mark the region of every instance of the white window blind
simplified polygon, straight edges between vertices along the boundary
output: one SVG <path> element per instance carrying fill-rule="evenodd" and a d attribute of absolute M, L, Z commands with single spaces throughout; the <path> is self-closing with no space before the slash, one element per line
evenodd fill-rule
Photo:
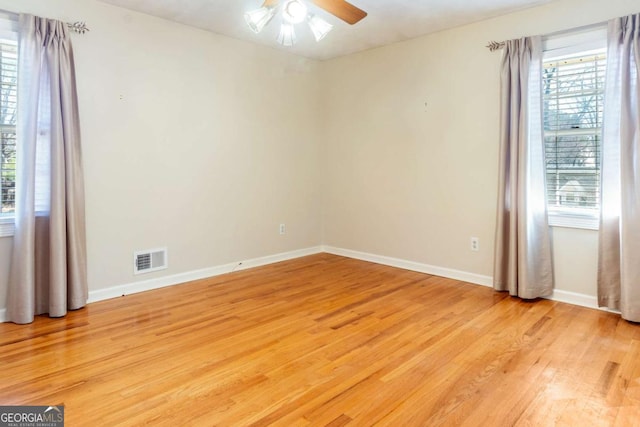
<path fill-rule="evenodd" d="M 17 44 L 15 40 L 0 38 L 0 203 L 0 217 L 12 215 L 15 209 L 16 148 L 17 93 L 17 80 L 18 76 L 17 63 Z"/>
<path fill-rule="evenodd" d="M 600 205 L 600 158 L 606 63 L 606 51 L 602 49 L 546 60 L 543 65 L 543 98 L 547 193 L 548 207 L 551 215 L 571 215 L 595 218 L 598 214 Z"/>

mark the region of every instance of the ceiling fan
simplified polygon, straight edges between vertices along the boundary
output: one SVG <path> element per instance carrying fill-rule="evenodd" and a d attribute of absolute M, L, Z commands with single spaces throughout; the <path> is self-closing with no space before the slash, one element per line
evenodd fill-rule
<path fill-rule="evenodd" d="M 245 20 L 253 32 L 259 33 L 272 19 L 280 8 L 283 20 L 277 41 L 286 47 L 295 44 L 296 40 L 294 25 L 306 20 L 317 41 L 323 39 L 331 30 L 334 26 L 318 16 L 308 12 L 308 8 L 303 0 L 264 0 L 261 8 L 245 13 Z M 355 24 L 367 16 L 366 12 L 344 0 L 310 0 L 311 3 L 351 25 Z"/>

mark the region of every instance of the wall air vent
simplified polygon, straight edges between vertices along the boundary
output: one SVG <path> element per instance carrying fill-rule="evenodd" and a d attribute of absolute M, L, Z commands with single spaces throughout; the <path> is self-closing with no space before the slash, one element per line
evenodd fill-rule
<path fill-rule="evenodd" d="M 150 250 L 134 252 L 134 274 L 138 274 L 147 273 L 167 268 L 168 265 L 167 248 L 159 248 Z"/>

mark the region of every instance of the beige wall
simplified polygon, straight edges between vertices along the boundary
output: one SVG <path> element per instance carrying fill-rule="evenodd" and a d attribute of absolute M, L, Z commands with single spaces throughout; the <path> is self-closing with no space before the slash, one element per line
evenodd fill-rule
<path fill-rule="evenodd" d="M 322 63 L 321 68 L 325 98 L 325 141 L 324 243 L 328 245 L 484 275 L 491 277 L 496 204 L 499 104 L 499 52 L 491 53 L 484 46 L 488 42 L 554 32 L 640 11 L 637 0 L 565 0 L 475 24 Z M 595 267 L 597 231 L 554 229 L 557 289 L 595 296 Z M 470 236 L 480 237 L 480 252 L 470 252 Z"/>
<path fill-rule="evenodd" d="M 0 0 L 0 7 L 61 19 L 87 21 L 92 32 L 74 37 L 79 85 L 87 195 L 89 286 L 94 291 L 132 282 L 313 246 L 319 243 L 491 276 L 497 172 L 498 74 L 500 54 L 486 51 L 485 42 L 566 29 L 638 11 L 637 0 L 568 0 L 319 64 L 312 61 L 87 0 Z M 554 229 L 558 288 L 595 296 L 595 253 L 598 235 L 593 231 Z M 132 275 L 132 251 L 160 246 L 169 247 L 170 270 L 139 276 Z M 0 238 L 0 308 L 4 307 L 11 238 Z M 480 252 L 469 251 L 469 237 L 480 237 Z M 287 235 L 278 235 L 278 223 L 287 223 Z"/>
<path fill-rule="evenodd" d="M 316 62 L 88 0 L 0 0 L 0 8 L 34 13 L 64 20 L 85 20 L 92 31 L 82 36 L 74 36 L 86 179 L 89 272 L 89 290 L 100 289 L 318 245 L 321 239 L 320 177 Z M 133 276 L 132 251 L 168 246 L 170 269 L 155 273 Z M 4 307 L 11 238 L 1 238 L 0 243 L 0 308 Z M 278 225 L 285 222 L 288 233 L 279 236 Z"/>

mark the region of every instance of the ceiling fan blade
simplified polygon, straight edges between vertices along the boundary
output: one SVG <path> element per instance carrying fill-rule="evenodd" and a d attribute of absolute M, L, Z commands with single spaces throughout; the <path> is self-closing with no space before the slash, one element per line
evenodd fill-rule
<path fill-rule="evenodd" d="M 265 0 L 262 6 L 265 7 L 273 6 L 277 5 L 278 1 L 279 0 Z"/>
<path fill-rule="evenodd" d="M 367 16 L 367 12 L 360 9 L 344 0 L 312 0 L 313 3 L 319 7 L 348 23 L 352 25 L 355 24 Z"/>

